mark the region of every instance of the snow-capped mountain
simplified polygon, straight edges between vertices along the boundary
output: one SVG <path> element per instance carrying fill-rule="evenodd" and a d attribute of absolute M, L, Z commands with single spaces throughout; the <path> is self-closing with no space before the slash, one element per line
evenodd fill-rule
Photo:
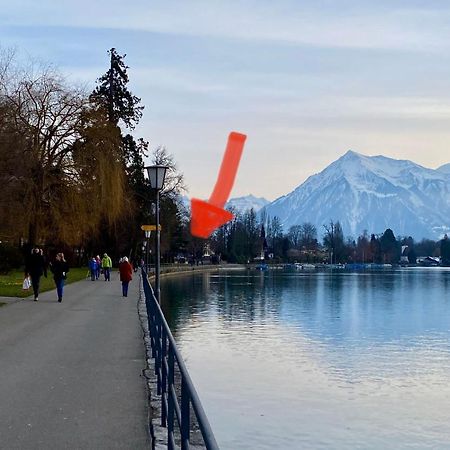
<path fill-rule="evenodd" d="M 446 232 L 450 231 L 450 165 L 443 166 L 436 170 L 428 169 L 407 160 L 397 160 L 381 156 L 365 156 L 352 151 L 348 152 L 321 172 L 310 177 L 302 184 L 289 194 L 279 198 L 264 208 L 269 217 L 278 216 L 286 232 L 292 225 L 310 222 L 316 226 L 320 237 L 324 232 L 323 224 L 340 221 L 344 234 L 355 238 L 365 230 L 371 233 L 382 233 L 387 228 L 391 228 L 396 235 L 413 236 L 416 240 L 424 237 L 439 238 Z"/>
<path fill-rule="evenodd" d="M 250 195 L 245 196 L 231 199 L 226 203 L 225 208 L 232 208 L 238 212 L 244 213 L 252 208 L 257 212 L 266 205 L 270 203 L 269 201 L 264 198 L 259 198 L 254 196 L 250 194 Z M 180 196 L 180 200 L 184 207 L 188 210 L 190 210 L 190 199 L 185 195 Z"/>
<path fill-rule="evenodd" d="M 235 198 L 230 199 L 225 206 L 228 208 L 233 208 L 239 212 L 244 212 L 248 211 L 253 208 L 254 212 L 258 212 L 260 210 L 265 206 L 270 203 L 269 201 L 264 198 L 260 197 L 260 198 L 254 196 L 250 194 L 246 196 Z"/>

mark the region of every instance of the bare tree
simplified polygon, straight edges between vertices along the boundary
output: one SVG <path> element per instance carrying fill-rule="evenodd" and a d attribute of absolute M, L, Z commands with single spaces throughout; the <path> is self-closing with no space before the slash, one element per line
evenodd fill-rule
<path fill-rule="evenodd" d="M 331 258 L 331 262 L 341 262 L 342 255 L 344 246 L 344 238 L 342 228 L 339 221 L 336 222 L 330 221 L 329 225 L 324 225 L 325 233 L 323 239 L 324 245 L 330 253 Z"/>
<path fill-rule="evenodd" d="M 312 223 L 306 222 L 301 225 L 301 230 L 300 237 L 301 245 L 307 249 L 310 250 L 316 249 L 317 245 L 317 229 Z"/>
<path fill-rule="evenodd" d="M 84 91 L 67 87 L 62 77 L 52 69 L 44 68 L 37 71 L 33 68 L 30 72 L 4 70 L 0 80 L 0 108 L 3 114 L 0 126 L 0 161 L 9 159 L 4 155 L 13 154 L 13 164 L 6 165 L 9 171 L 3 173 L 2 178 L 7 177 L 14 192 L 19 194 L 20 199 L 11 197 L 4 207 L 11 211 L 18 208 L 17 200 L 22 211 L 20 227 L 16 227 L 15 234 L 28 235 L 28 241 L 32 244 L 50 239 L 54 241 L 79 242 L 87 228 L 95 226 L 103 212 L 116 217 L 124 205 L 116 206 L 123 198 L 123 164 L 118 152 L 106 153 L 105 148 L 121 148 L 120 134 L 102 115 L 100 109 L 91 107 Z M 11 146 L 11 139 L 17 138 L 15 145 Z"/>
<path fill-rule="evenodd" d="M 295 249 L 299 249 L 300 247 L 302 229 L 302 225 L 294 225 L 289 228 L 288 234 L 288 238 L 290 242 Z"/>
<path fill-rule="evenodd" d="M 186 191 L 186 187 L 184 183 L 184 178 L 183 173 L 179 172 L 175 161 L 173 155 L 169 154 L 165 146 L 159 146 L 152 152 L 151 159 L 153 164 L 158 165 L 167 166 L 168 168 L 165 179 L 164 188 L 160 195 L 165 195 L 174 198 Z"/>

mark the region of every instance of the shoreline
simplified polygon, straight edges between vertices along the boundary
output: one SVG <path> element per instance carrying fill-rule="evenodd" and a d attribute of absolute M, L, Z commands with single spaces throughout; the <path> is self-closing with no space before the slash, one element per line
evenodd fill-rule
<path fill-rule="evenodd" d="M 186 267 L 182 266 L 178 267 L 174 266 L 166 269 L 162 268 L 160 275 L 161 279 L 170 277 L 183 275 L 195 273 L 205 273 L 218 271 L 226 269 L 237 270 L 245 270 L 248 266 L 244 264 L 219 264 L 217 265 L 208 265 L 190 266 Z M 150 273 L 148 278 L 153 282 L 155 277 L 154 273 Z"/>

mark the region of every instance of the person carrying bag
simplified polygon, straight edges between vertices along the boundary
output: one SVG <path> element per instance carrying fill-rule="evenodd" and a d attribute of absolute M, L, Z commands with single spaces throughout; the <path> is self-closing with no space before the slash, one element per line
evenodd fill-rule
<path fill-rule="evenodd" d="M 34 301 L 38 301 L 39 292 L 40 286 L 40 280 L 43 274 L 47 278 L 47 270 L 44 258 L 42 249 L 37 248 L 33 248 L 31 253 L 27 259 L 25 267 L 25 276 L 26 278 L 30 277 L 34 295 Z"/>

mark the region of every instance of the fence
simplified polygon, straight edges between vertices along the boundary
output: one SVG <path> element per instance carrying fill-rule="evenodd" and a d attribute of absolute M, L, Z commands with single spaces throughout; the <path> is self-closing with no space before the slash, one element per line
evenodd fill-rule
<path fill-rule="evenodd" d="M 161 398 L 161 426 L 167 427 L 167 449 L 172 450 L 177 448 L 176 441 L 175 424 L 178 430 L 181 450 L 189 450 L 191 441 L 192 418 L 195 418 L 202 437 L 204 446 L 209 450 L 219 449 L 207 418 L 195 389 L 161 309 L 154 295 L 153 290 L 148 280 L 146 273 L 143 269 L 143 282 L 152 353 L 155 363 L 155 373 L 157 380 L 157 393 Z"/>

